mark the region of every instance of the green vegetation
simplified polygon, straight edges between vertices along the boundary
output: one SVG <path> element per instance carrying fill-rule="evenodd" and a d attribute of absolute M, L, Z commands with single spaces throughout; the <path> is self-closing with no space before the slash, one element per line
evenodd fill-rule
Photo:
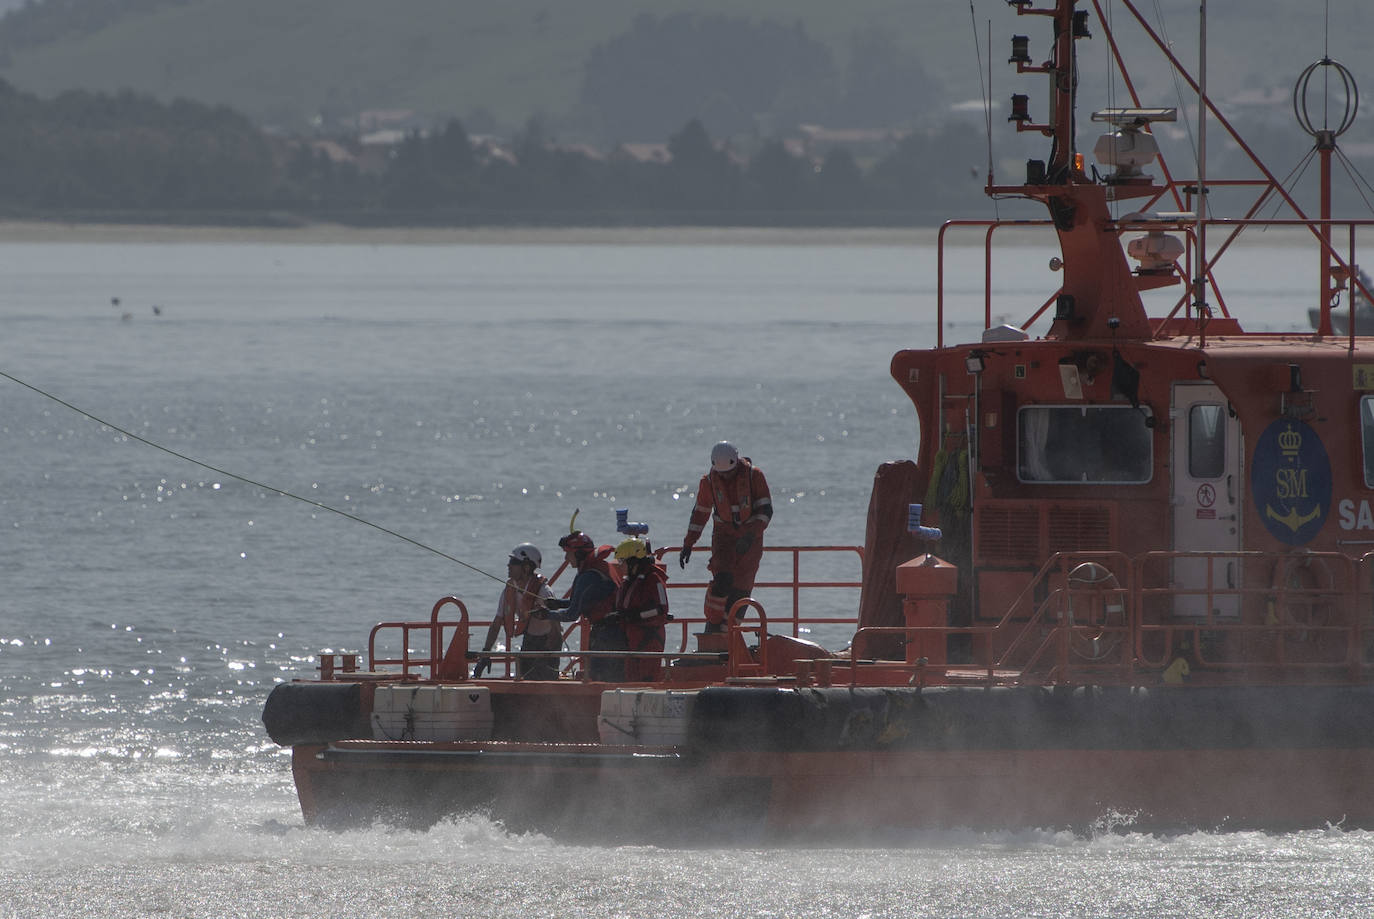
<path fill-rule="evenodd" d="M 48 103 L 0 82 L 0 204 L 12 213 L 120 210 L 136 211 L 166 208 L 193 210 L 262 208 L 270 202 L 276 166 L 270 143 L 248 119 L 226 108 L 179 102 L 167 105 L 127 92 L 112 96 L 79 92 L 66 93 Z"/>
<path fill-rule="evenodd" d="M 50 97 L 65 89 L 129 90 L 167 100 L 179 97 L 231 106 L 261 123 L 296 132 L 318 115 L 341 119 L 369 109 L 412 109 L 431 125 L 459 116 L 475 130 L 510 130 L 537 115 L 561 137 L 580 136 L 588 120 L 582 93 L 584 69 L 597 49 L 632 31 L 636 17 L 647 12 L 664 20 L 678 13 L 729 17 L 791 30 L 797 24 L 828 53 L 836 73 L 846 75 L 854 107 L 875 95 L 859 71 L 877 59 L 867 42 L 878 35 L 933 79 L 931 85 L 902 85 L 913 110 L 926 109 L 933 96 L 954 101 L 976 98 L 990 63 L 997 100 L 1012 92 L 1005 62 L 1012 32 L 1031 34 L 1033 54 L 1044 54 L 1046 40 L 1039 20 L 1014 17 L 1003 0 L 975 0 L 975 9 L 954 0 L 687 0 L 651 4 L 643 0 L 504 0 L 478 3 L 473 0 L 41 0 L 0 19 L 0 76 L 26 90 Z M 1244 89 L 1276 88 L 1286 93 L 1302 67 L 1326 51 L 1321 23 L 1305 3 L 1213 0 L 1209 30 L 1212 91 L 1222 96 Z M 1330 54 L 1359 70 L 1363 37 L 1374 28 L 1374 5 L 1356 0 L 1335 0 L 1331 9 Z M 1159 0 L 1138 5 L 1164 33 L 1183 60 L 1195 60 L 1197 0 Z M 1166 74 L 1136 74 L 1147 104 L 1180 104 Z M 1095 39 L 1085 47 L 1084 76 L 1102 70 L 1109 52 L 1105 42 Z M 1136 30 L 1119 4 L 1110 5 L 1128 52 Z M 702 111 L 669 112 L 678 123 Z M 602 140 L 656 140 L 660 134 Z M 881 126 L 868 113 L 865 126 Z"/>
<path fill-rule="evenodd" d="M 392 223 L 690 223 L 859 224 L 924 223 L 977 208 L 989 153 L 981 125 L 953 117 L 949 102 L 978 97 L 991 55 L 998 100 L 1013 86 L 1039 100 L 1033 75 L 1011 85 L 980 24 L 926 1 L 682 0 L 646 14 L 644 0 L 580 0 L 575 6 L 539 0 L 387 0 L 41 0 L 0 18 L 0 71 L 15 86 L 0 83 L 0 206 L 10 216 L 72 216 L 174 220 L 326 219 Z M 1211 24 L 1225 46 L 1213 54 L 1214 92 L 1223 84 L 1269 88 L 1254 108 L 1229 113 L 1256 126 L 1261 152 L 1282 171 L 1301 156 L 1307 140 L 1268 102 L 1289 69 L 1252 50 L 1284 39 L 1278 14 L 1259 31 L 1251 5 L 1218 0 Z M 1123 103 L 1121 81 L 1104 79 L 1108 43 L 1081 44 L 1080 82 L 1094 89 L 1089 105 Z M 1012 132 L 995 116 L 998 176 L 1018 175 L 1042 138 Z M 975 16 L 996 16 L 993 46 L 1006 48 L 997 30 L 1036 32 L 998 0 L 979 0 Z M 364 143 L 364 134 L 384 125 L 407 130 L 400 144 Z M 1170 91 L 1137 82 L 1143 101 L 1188 106 Z M 1374 20 L 1373 4 L 1348 14 L 1341 40 Z M 1196 12 L 1191 0 L 1158 0 L 1154 12 Z M 1236 151 L 1213 144 L 1212 167 Z M 1187 131 L 1181 126 L 1170 140 L 1186 151 Z M 1345 139 L 1354 152 L 1367 121 Z M 1187 58 L 1186 36 L 1172 46 Z"/>
<path fill-rule="evenodd" d="M 949 211 L 966 209 L 978 184 L 939 166 L 974 156 L 981 139 L 970 130 L 909 136 L 865 172 L 843 148 L 832 149 L 818 165 L 790 154 L 780 141 L 768 141 L 746 165 L 710 137 L 700 122 L 692 120 L 668 139 L 669 157 L 646 160 L 622 154 L 602 157 L 549 144 L 534 121 L 508 148 L 474 144 L 457 120 L 427 134 L 411 133 L 377 171 L 362 171 L 355 162 L 335 156 L 341 146 L 296 139 L 269 139 L 246 118 L 226 108 L 183 102 L 164 104 L 143 96 L 67 93 L 47 102 L 0 83 L 0 214 L 10 218 L 221 223 L 324 220 L 365 224 L 427 225 L 556 224 L 570 225 L 669 224 L 732 225 L 879 225 L 928 223 Z M 955 156 L 935 156 L 936 147 Z"/>
<path fill-rule="evenodd" d="M 479 126 L 489 112 L 493 127 L 512 128 L 537 115 L 562 134 L 575 133 L 582 120 L 584 67 L 598 48 L 631 31 L 637 16 L 647 11 L 643 0 L 580 0 L 576 3 L 522 0 L 487 3 L 451 0 L 134 0 L 47 0 L 0 20 L 0 76 L 29 91 L 48 96 L 69 88 L 127 89 L 165 99 L 181 97 L 231 106 L 259 121 L 295 132 L 317 115 L 341 119 L 364 110 L 410 108 L 434 124 L 455 116 Z M 789 31 L 800 23 L 809 39 L 826 50 L 837 73 L 845 73 L 854 42 L 879 33 L 919 65 L 923 47 L 959 46 L 957 79 L 965 86 L 977 86 L 977 68 L 967 62 L 973 43 L 966 15 L 931 15 L 929 4 L 866 0 L 837 4 L 822 0 L 682 0 L 669 6 L 646 8 L 665 19 L 677 11 L 740 19 Z M 658 140 L 661 135 L 610 137 L 606 140 Z M 671 113 L 678 123 L 698 112 Z M 922 87 L 897 87 L 912 98 Z"/>

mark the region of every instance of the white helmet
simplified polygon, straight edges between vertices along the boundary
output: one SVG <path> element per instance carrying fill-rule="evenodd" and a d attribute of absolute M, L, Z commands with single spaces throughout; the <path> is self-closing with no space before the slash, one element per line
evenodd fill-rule
<path fill-rule="evenodd" d="M 739 460 L 739 454 L 735 446 L 725 440 L 714 445 L 711 452 L 711 464 L 713 469 L 718 472 L 725 472 L 735 468 Z"/>
<path fill-rule="evenodd" d="M 527 562 L 531 563 L 535 568 L 539 568 L 542 564 L 542 556 L 540 550 L 534 545 L 527 543 L 518 544 L 511 552 L 510 559 L 514 561 Z"/>

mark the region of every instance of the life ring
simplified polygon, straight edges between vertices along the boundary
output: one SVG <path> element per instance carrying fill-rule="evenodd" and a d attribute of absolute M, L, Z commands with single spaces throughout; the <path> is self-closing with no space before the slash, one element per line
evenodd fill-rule
<path fill-rule="evenodd" d="M 1112 654 L 1120 644 L 1123 634 L 1119 629 L 1126 624 L 1126 609 L 1124 592 L 1114 573 L 1102 564 L 1090 561 L 1081 563 L 1070 570 L 1067 579 L 1067 605 L 1068 624 L 1071 628 L 1070 647 L 1077 656 L 1089 661 L 1100 661 Z"/>
<path fill-rule="evenodd" d="M 1308 554 L 1294 554 L 1276 562 L 1271 585 L 1272 593 L 1266 618 L 1269 624 L 1277 624 L 1289 627 L 1283 635 L 1289 642 L 1305 642 L 1313 640 L 1322 633 L 1316 629 L 1334 624 L 1335 606 L 1331 598 L 1335 587 L 1335 578 L 1327 561 L 1319 556 Z"/>

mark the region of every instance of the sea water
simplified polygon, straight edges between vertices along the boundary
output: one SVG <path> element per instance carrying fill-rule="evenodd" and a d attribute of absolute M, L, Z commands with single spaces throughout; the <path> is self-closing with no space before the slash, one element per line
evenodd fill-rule
<path fill-rule="evenodd" d="M 893 352 L 936 340 L 933 234 L 641 235 L 615 239 L 494 237 L 375 243 L 123 238 L 0 244 L 0 370 L 28 384 L 0 381 L 0 916 L 460 916 L 791 917 L 1370 916 L 1374 835 L 1335 826 L 1282 835 L 1209 831 L 1165 837 L 1131 832 L 1129 816 L 1103 814 L 1099 832 L 912 833 L 853 848 L 829 840 L 783 848 L 581 845 L 510 832 L 479 816 L 459 816 L 421 833 L 384 826 L 337 833 L 303 826 L 285 752 L 264 736 L 259 711 L 275 682 L 313 674 L 319 650 L 361 651 L 375 621 L 425 618 L 439 596 L 461 596 L 476 619 L 491 615 L 509 547 L 532 540 L 552 562 L 571 515 L 600 542 L 614 541 L 614 508 L 625 507 L 659 545 L 679 543 L 712 443 L 730 438 L 768 473 L 776 509 L 771 544 L 861 544 L 872 474 L 882 461 L 911 457 L 919 440 L 914 411 L 886 371 Z M 945 340 L 972 341 L 985 313 L 1028 316 L 1054 288 L 1049 249 L 1025 243 L 997 265 L 994 302 L 984 303 L 982 245 L 948 253 Z M 1239 273 L 1252 328 L 1300 328 L 1305 305 L 1271 253 Z M 673 575 L 704 579 L 701 557 Z M 844 635 L 820 631 L 811 638 L 842 647 Z M 411 541 L 315 506 L 339 509 Z M 821 577 L 857 577 L 822 565 Z"/>

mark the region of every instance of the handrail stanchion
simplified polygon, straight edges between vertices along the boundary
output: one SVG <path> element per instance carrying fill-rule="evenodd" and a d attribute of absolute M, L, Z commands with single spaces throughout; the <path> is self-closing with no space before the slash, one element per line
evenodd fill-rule
<path fill-rule="evenodd" d="M 763 607 L 758 601 L 749 596 L 738 600 L 732 605 L 726 616 L 728 627 L 728 672 L 731 677 L 769 673 L 767 617 Z M 746 631 L 758 634 L 758 659 L 754 660 L 746 644 L 743 635 Z M 750 608 L 757 612 L 758 624 L 754 626 L 744 626 L 739 619 L 744 610 Z"/>
<path fill-rule="evenodd" d="M 445 596 L 435 603 L 431 612 L 429 676 L 433 679 L 452 678 L 455 670 L 460 674 L 459 679 L 466 680 L 468 676 L 467 650 L 469 639 L 469 619 L 466 607 L 461 600 L 453 596 Z M 439 610 L 450 603 L 459 609 L 460 617 L 452 639 L 447 649 L 441 652 L 443 623 L 439 620 Z"/>

